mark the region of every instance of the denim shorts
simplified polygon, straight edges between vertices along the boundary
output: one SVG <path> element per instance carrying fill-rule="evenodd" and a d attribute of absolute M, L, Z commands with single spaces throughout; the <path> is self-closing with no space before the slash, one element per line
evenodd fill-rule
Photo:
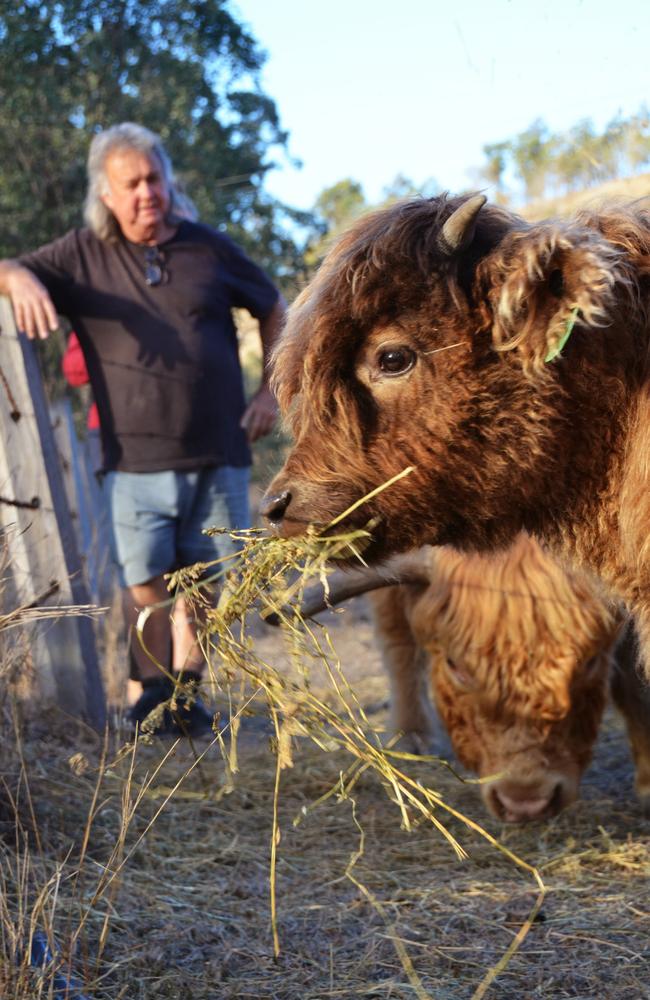
<path fill-rule="evenodd" d="M 237 544 L 227 535 L 206 536 L 202 530 L 210 527 L 245 528 L 250 526 L 248 490 L 249 484 L 249 467 L 206 467 L 192 472 L 165 471 L 148 473 L 110 472 L 104 477 L 103 488 L 110 515 L 112 549 L 120 574 L 122 587 L 138 585 L 178 568 L 198 562 L 209 562 L 237 551 Z"/>

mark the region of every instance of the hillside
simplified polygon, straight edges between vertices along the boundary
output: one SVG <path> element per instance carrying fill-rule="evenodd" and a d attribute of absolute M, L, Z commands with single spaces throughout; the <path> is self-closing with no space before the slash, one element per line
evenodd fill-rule
<path fill-rule="evenodd" d="M 552 199 L 541 200 L 530 204 L 521 210 L 521 214 L 531 222 L 555 216 L 569 215 L 580 209 L 598 205 L 607 200 L 628 201 L 641 198 L 650 197 L 650 173 L 644 173 L 636 176 L 609 181 L 601 185 Z"/>

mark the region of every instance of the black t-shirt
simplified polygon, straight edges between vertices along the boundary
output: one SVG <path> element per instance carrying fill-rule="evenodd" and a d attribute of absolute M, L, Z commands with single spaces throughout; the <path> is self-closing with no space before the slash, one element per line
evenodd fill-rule
<path fill-rule="evenodd" d="M 164 261 L 163 282 L 152 287 L 145 284 L 145 247 L 122 239 L 117 243 L 104 242 L 88 229 L 73 230 L 57 240 L 20 259 L 46 286 L 58 311 L 70 320 L 82 346 L 100 419 L 105 469 L 137 472 L 197 468 L 207 465 L 247 466 L 251 461 L 245 433 L 238 425 L 246 405 L 231 307 L 244 307 L 260 320 L 269 315 L 279 296 L 269 279 L 228 237 L 204 225 L 183 220 L 173 237 L 158 246 Z"/>

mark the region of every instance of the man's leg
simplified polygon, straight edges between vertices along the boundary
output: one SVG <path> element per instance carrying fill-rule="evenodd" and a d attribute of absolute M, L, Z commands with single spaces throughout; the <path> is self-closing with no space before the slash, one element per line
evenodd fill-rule
<path fill-rule="evenodd" d="M 197 641 L 194 620 L 188 615 L 186 601 L 181 597 L 170 608 L 170 597 L 163 575 L 142 584 L 131 586 L 129 592 L 132 598 L 131 622 L 132 626 L 132 645 L 143 688 L 142 694 L 130 711 L 131 722 L 142 724 L 149 714 L 164 702 L 166 706 L 155 722 L 155 731 L 195 737 L 212 732 L 213 714 L 207 710 L 198 696 L 198 687 L 204 663 Z M 164 605 L 150 612 L 142 630 L 142 643 L 136 631 L 139 612 L 157 604 Z M 172 642 L 176 680 L 182 684 L 176 687 L 168 666 L 172 653 Z M 177 666 L 176 657 L 183 655 L 183 659 Z"/>
<path fill-rule="evenodd" d="M 170 662 L 174 672 L 188 671 L 199 675 L 203 673 L 205 666 L 205 658 L 198 639 L 197 628 L 202 619 L 201 608 L 192 608 L 183 594 L 178 594 L 172 606 L 164 577 L 160 576 L 144 584 L 130 587 L 125 592 L 125 616 L 131 639 L 131 647 L 140 679 L 160 676 L 159 663 L 167 669 Z M 137 632 L 137 625 L 140 613 L 143 609 L 165 601 L 165 606 L 149 613 L 142 634 L 145 650 Z"/>
<path fill-rule="evenodd" d="M 204 530 L 211 528 L 244 529 L 250 527 L 249 490 L 249 468 L 224 467 L 207 468 L 186 477 L 186 489 L 178 534 L 178 564 L 185 566 L 199 562 L 209 564 L 236 553 L 239 544 L 226 534 L 207 535 Z M 201 601 L 192 602 L 181 595 L 177 598 L 173 614 L 174 669 L 203 674 L 207 659 L 197 640 L 197 631 L 203 623 L 204 609 Z M 212 604 L 218 595 L 216 586 L 210 585 L 208 593 Z M 235 559 L 223 563 L 223 570 L 235 568 Z M 212 565 L 208 573 L 217 573 L 219 565 Z"/>
<path fill-rule="evenodd" d="M 132 722 L 141 723 L 159 705 L 166 702 L 174 691 L 171 673 L 171 632 L 169 596 L 163 574 L 174 565 L 177 516 L 176 478 L 173 473 L 139 474 L 112 472 L 105 477 L 103 487 L 110 515 L 111 538 L 115 561 L 119 569 L 125 596 L 124 605 L 131 649 L 143 688 L 142 693 L 132 706 L 129 714 Z M 164 605 L 149 614 L 143 630 L 144 649 L 136 630 L 138 616 L 143 609 L 160 604 Z M 167 711 L 158 721 L 157 729 L 175 731 Z"/>
<path fill-rule="evenodd" d="M 176 698 L 177 709 L 174 714 L 174 721 L 182 735 L 195 736 L 206 734 L 212 734 L 214 713 L 207 709 L 200 697 L 200 687 L 206 664 L 206 659 L 199 643 L 196 626 L 200 623 L 203 608 L 196 607 L 182 593 L 176 597 L 170 617 L 172 644 L 172 660 L 175 679 L 178 684 Z"/>
<path fill-rule="evenodd" d="M 171 615 L 172 655 L 173 668 L 175 672 L 182 673 L 189 672 L 196 675 L 203 675 L 206 663 L 205 657 L 198 640 L 197 625 L 201 624 L 202 615 L 200 607 L 193 607 L 183 594 L 179 594 L 175 601 Z"/>
<path fill-rule="evenodd" d="M 153 678 L 160 679 L 161 673 L 159 663 L 165 670 L 169 669 L 172 640 L 172 629 L 170 618 L 169 593 L 163 576 L 158 576 L 142 584 L 134 585 L 128 588 L 128 617 L 127 624 L 131 638 L 131 646 L 141 681 Z M 137 633 L 137 623 L 141 610 L 162 602 L 162 607 L 151 612 L 148 616 L 142 632 L 142 643 Z"/>

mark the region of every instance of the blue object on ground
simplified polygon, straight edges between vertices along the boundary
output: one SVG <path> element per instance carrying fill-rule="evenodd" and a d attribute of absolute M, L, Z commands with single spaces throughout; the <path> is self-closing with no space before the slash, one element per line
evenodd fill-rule
<path fill-rule="evenodd" d="M 57 957 L 50 947 L 47 936 L 43 931 L 36 930 L 32 937 L 30 956 L 30 965 L 42 972 L 44 976 L 51 977 L 53 988 L 53 997 L 57 1000 L 92 1000 L 89 996 L 81 992 L 81 984 L 71 973 L 67 974 L 56 967 Z M 48 966 L 54 967 L 50 970 Z"/>

